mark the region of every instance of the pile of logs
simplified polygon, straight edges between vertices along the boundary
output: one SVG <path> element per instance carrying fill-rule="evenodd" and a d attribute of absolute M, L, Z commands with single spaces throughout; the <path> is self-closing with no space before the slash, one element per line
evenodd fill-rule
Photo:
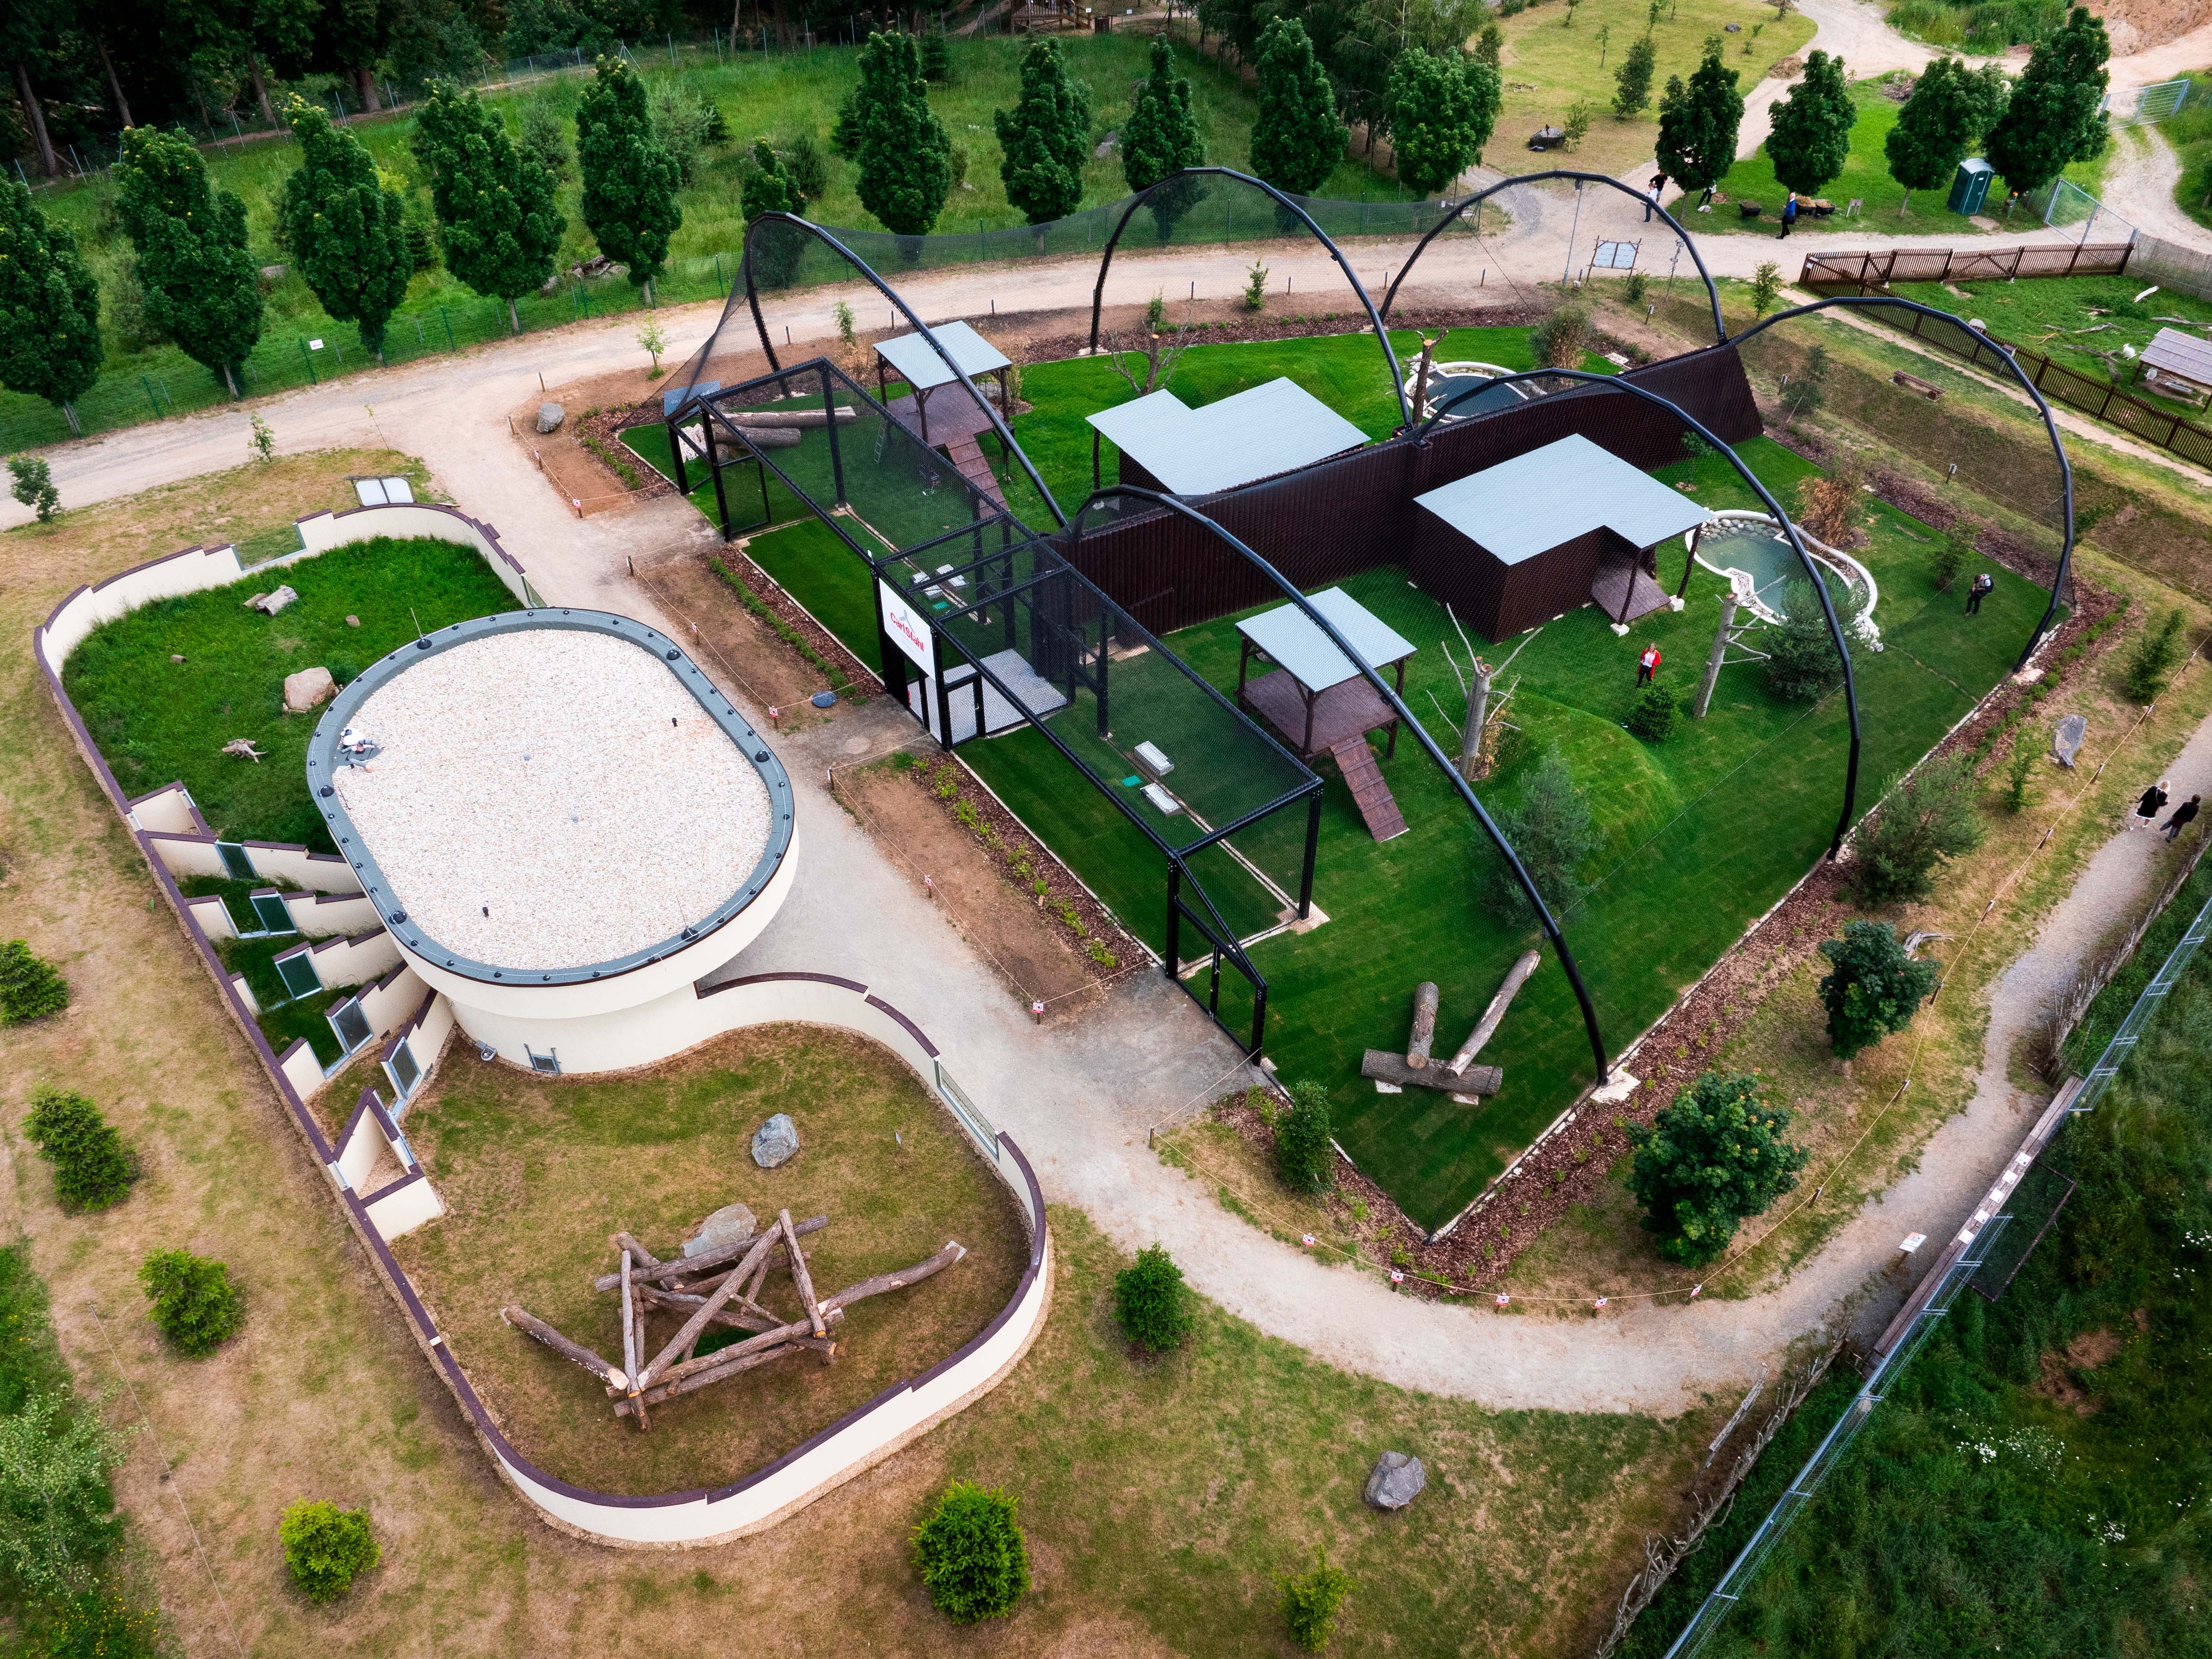
<path fill-rule="evenodd" d="M 1502 1068 L 1474 1066 L 1472 1062 L 1498 1030 L 1510 1005 L 1540 963 L 1539 953 L 1531 949 L 1516 961 L 1465 1042 L 1448 1062 L 1436 1064 L 1431 1054 L 1439 1006 L 1438 987 L 1426 981 L 1415 988 L 1411 1035 L 1405 1054 L 1368 1049 L 1363 1055 L 1362 1076 L 1400 1088 L 1413 1086 L 1437 1090 L 1459 1097 L 1495 1095 L 1503 1085 Z"/>
<path fill-rule="evenodd" d="M 874 1275 L 828 1297 L 817 1297 L 799 1239 L 829 1225 L 826 1215 L 795 1221 L 783 1210 L 774 1225 L 758 1236 L 717 1245 L 692 1256 L 662 1261 L 625 1231 L 611 1235 L 619 1259 L 618 1271 L 595 1279 L 595 1291 L 620 1293 L 623 1358 L 618 1366 L 516 1305 L 501 1309 L 501 1320 L 604 1380 L 617 1417 L 634 1417 L 641 1429 L 649 1428 L 647 1408 L 802 1351 L 819 1353 L 824 1364 L 834 1363 L 837 1345 L 832 1333 L 854 1303 L 921 1281 L 958 1261 L 967 1252 L 956 1240 L 908 1269 Z M 793 1320 L 773 1312 L 760 1301 L 768 1275 L 779 1259 L 787 1266 L 804 1314 Z M 681 1327 L 655 1353 L 647 1338 L 649 1313 L 683 1316 Z M 694 1352 L 710 1324 L 748 1332 L 743 1340 L 702 1355 Z"/>

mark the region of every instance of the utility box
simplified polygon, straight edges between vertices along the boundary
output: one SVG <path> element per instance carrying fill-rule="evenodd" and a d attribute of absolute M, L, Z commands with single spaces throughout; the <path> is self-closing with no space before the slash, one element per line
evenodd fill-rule
<path fill-rule="evenodd" d="M 1947 205 L 1949 210 L 1959 215 L 1970 216 L 1982 212 L 1994 174 L 1994 168 L 1983 158 L 1968 158 L 1961 162 L 1954 177 Z"/>

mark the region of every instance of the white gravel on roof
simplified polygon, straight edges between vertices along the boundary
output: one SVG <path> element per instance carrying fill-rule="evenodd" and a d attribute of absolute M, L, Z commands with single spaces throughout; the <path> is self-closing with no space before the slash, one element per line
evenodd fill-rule
<path fill-rule="evenodd" d="M 338 796 L 408 917 L 450 952 L 504 968 L 544 969 L 585 967 L 646 948 L 707 917 L 746 881 L 768 844 L 771 809 L 766 787 L 751 763 L 658 655 L 609 635 L 548 629 L 491 635 L 423 657 L 372 694 L 350 724 L 383 747 L 368 768 L 337 770 Z"/>

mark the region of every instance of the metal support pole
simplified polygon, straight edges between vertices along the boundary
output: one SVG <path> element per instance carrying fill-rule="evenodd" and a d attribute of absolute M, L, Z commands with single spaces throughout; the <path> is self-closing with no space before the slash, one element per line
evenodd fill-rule
<path fill-rule="evenodd" d="M 688 496 L 690 489 L 687 473 L 683 453 L 680 430 L 675 419 L 672 416 L 664 424 L 670 448 L 672 471 L 678 494 Z M 726 520 L 725 520 L 725 532 L 726 539 Z"/>
<path fill-rule="evenodd" d="M 1692 713 L 1692 719 L 1703 719 L 1707 714 L 1734 625 L 1739 603 L 1732 589 L 1728 597 L 1723 601 L 1721 623 L 1716 635 Z"/>
<path fill-rule="evenodd" d="M 845 505 L 848 500 L 838 429 L 837 411 L 834 398 L 834 386 L 826 368 L 822 373 L 823 412 L 831 459 L 836 505 Z"/>
<path fill-rule="evenodd" d="M 1310 797 L 1297 911 L 1297 917 L 1302 921 L 1310 917 L 1323 796 L 1317 791 Z"/>
<path fill-rule="evenodd" d="M 1572 256 L 1576 234 L 1578 228 L 1579 210 L 1583 196 L 1583 182 L 1578 179 L 1576 183 L 1576 198 L 1574 213 L 1571 221 L 1571 230 L 1565 260 L 1563 269 L 1562 283 L 1563 291 L 1567 288 L 1571 276 Z"/>
<path fill-rule="evenodd" d="M 725 541 L 731 539 L 732 532 L 723 477 L 723 465 L 715 439 L 712 413 L 702 407 L 701 412 L 701 434 L 714 489 L 718 514 Z"/>
<path fill-rule="evenodd" d="M 1170 857 L 1169 866 L 1168 904 L 1163 963 L 1165 973 L 1172 982 L 1179 979 L 1180 891 L 1182 868 L 1180 862 Z"/>

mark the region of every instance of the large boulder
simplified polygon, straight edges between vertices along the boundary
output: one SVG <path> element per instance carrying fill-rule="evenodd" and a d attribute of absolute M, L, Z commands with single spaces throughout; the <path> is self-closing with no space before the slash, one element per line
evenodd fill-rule
<path fill-rule="evenodd" d="M 1370 1505 L 1382 1510 L 1397 1510 L 1410 1504 L 1425 1486 L 1425 1471 L 1419 1459 L 1408 1454 L 1386 1450 L 1376 1462 L 1366 1484 L 1363 1498 Z"/>
<path fill-rule="evenodd" d="M 314 666 L 287 676 L 283 684 L 284 709 L 289 713 L 308 713 L 334 696 L 337 686 L 330 670 L 324 666 Z"/>
<path fill-rule="evenodd" d="M 787 1114 L 778 1113 L 768 1120 L 756 1133 L 751 1144 L 751 1155 L 757 1164 L 764 1169 L 775 1168 L 794 1157 L 799 1149 L 799 1140 L 794 1122 Z"/>
<path fill-rule="evenodd" d="M 741 1203 L 733 1203 L 715 1211 L 703 1219 L 692 1235 L 682 1244 L 682 1255 L 688 1259 L 724 1244 L 750 1240 L 757 1231 L 757 1219 L 749 1207 Z"/>
<path fill-rule="evenodd" d="M 565 412 L 562 405 L 553 400 L 542 403 L 537 416 L 536 429 L 541 434 L 552 433 L 558 429 L 563 422 Z"/>

